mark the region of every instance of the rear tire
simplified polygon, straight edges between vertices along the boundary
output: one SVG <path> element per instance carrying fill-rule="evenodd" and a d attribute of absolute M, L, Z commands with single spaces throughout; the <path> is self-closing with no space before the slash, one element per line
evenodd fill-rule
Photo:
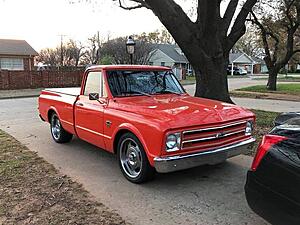
<path fill-rule="evenodd" d="M 53 140 L 58 143 L 66 143 L 71 141 L 73 136 L 73 135 L 66 131 L 64 129 L 62 126 L 60 121 L 56 113 L 54 113 L 51 115 L 50 122 L 50 129 Z"/>
<path fill-rule="evenodd" d="M 133 183 L 142 183 L 153 179 L 155 173 L 155 169 L 151 166 L 148 160 L 147 156 L 141 143 L 136 136 L 131 133 L 126 133 L 121 136 L 118 142 L 117 148 L 117 152 L 119 164 L 121 170 L 123 174 L 126 179 Z"/>

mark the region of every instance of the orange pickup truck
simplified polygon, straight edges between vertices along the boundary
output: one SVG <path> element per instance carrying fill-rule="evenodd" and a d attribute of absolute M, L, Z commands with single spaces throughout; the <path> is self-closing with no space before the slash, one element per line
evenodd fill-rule
<path fill-rule="evenodd" d="M 121 171 L 128 180 L 135 183 L 140 183 L 150 179 L 156 172 L 165 173 L 194 167 L 206 164 L 214 165 L 222 162 L 229 158 L 240 154 L 251 148 L 255 140 L 252 135 L 255 118 L 254 113 L 235 105 L 207 99 L 192 97 L 187 94 L 170 69 L 166 67 L 123 65 L 125 66 L 94 66 L 87 69 L 84 74 L 81 88 L 63 88 L 43 90 L 39 98 L 39 112 L 42 120 L 49 122 L 52 138 L 58 143 L 65 143 L 70 141 L 74 135 L 79 138 L 117 155 Z"/>

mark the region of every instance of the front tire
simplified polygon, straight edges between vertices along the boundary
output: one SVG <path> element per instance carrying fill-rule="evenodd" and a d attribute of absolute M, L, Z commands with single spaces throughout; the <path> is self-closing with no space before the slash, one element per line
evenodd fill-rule
<path fill-rule="evenodd" d="M 142 183 L 152 179 L 154 176 L 155 172 L 154 168 L 150 164 L 146 154 L 142 145 L 136 136 L 131 133 L 127 133 L 122 135 L 118 142 L 118 149 L 117 149 L 119 165 L 122 172 L 126 179 L 134 183 Z"/>
<path fill-rule="evenodd" d="M 50 129 L 52 137 L 53 138 L 55 142 L 60 143 L 65 143 L 70 142 L 73 136 L 73 135 L 64 130 L 58 117 L 56 113 L 54 113 L 51 115 L 50 122 Z"/>

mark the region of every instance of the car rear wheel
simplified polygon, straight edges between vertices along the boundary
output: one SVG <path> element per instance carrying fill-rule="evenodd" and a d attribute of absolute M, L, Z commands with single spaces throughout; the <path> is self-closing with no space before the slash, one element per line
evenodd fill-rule
<path fill-rule="evenodd" d="M 153 178 L 155 172 L 154 168 L 150 164 L 146 154 L 142 145 L 136 136 L 131 133 L 127 133 L 122 135 L 118 143 L 118 155 L 119 165 L 122 172 L 126 179 L 134 183 L 142 183 L 147 181 Z"/>
<path fill-rule="evenodd" d="M 64 130 L 58 117 L 56 113 L 53 113 L 50 120 L 50 127 L 52 138 L 53 138 L 55 142 L 60 143 L 65 143 L 70 142 L 73 136 L 73 135 Z"/>

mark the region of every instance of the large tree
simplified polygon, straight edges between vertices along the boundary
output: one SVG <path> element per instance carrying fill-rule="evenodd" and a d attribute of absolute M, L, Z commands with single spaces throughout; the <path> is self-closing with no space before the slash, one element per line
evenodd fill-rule
<path fill-rule="evenodd" d="M 223 17 L 220 12 L 222 0 L 197 0 L 197 18 L 193 22 L 180 5 L 173 0 L 118 0 L 119 6 L 125 9 L 130 10 L 140 8 L 146 8 L 152 10 L 173 37 L 188 59 L 196 72 L 196 89 L 195 96 L 204 97 L 229 102 L 231 101 L 228 91 L 228 85 L 226 73 L 226 69 L 228 65 L 230 51 L 235 44 L 245 32 L 245 22 L 249 13 L 258 0 L 244 0 L 241 8 L 235 17 L 235 13 L 240 4 L 240 0 L 230 0 Z"/>
<path fill-rule="evenodd" d="M 265 60 L 269 73 L 267 88 L 271 90 L 276 90 L 277 77 L 280 70 L 285 67 L 296 53 L 300 53 L 300 43 L 299 39 L 300 31 L 300 0 L 260 0 L 259 4 L 254 8 L 251 14 L 251 21 L 259 30 L 265 54 Z"/>

